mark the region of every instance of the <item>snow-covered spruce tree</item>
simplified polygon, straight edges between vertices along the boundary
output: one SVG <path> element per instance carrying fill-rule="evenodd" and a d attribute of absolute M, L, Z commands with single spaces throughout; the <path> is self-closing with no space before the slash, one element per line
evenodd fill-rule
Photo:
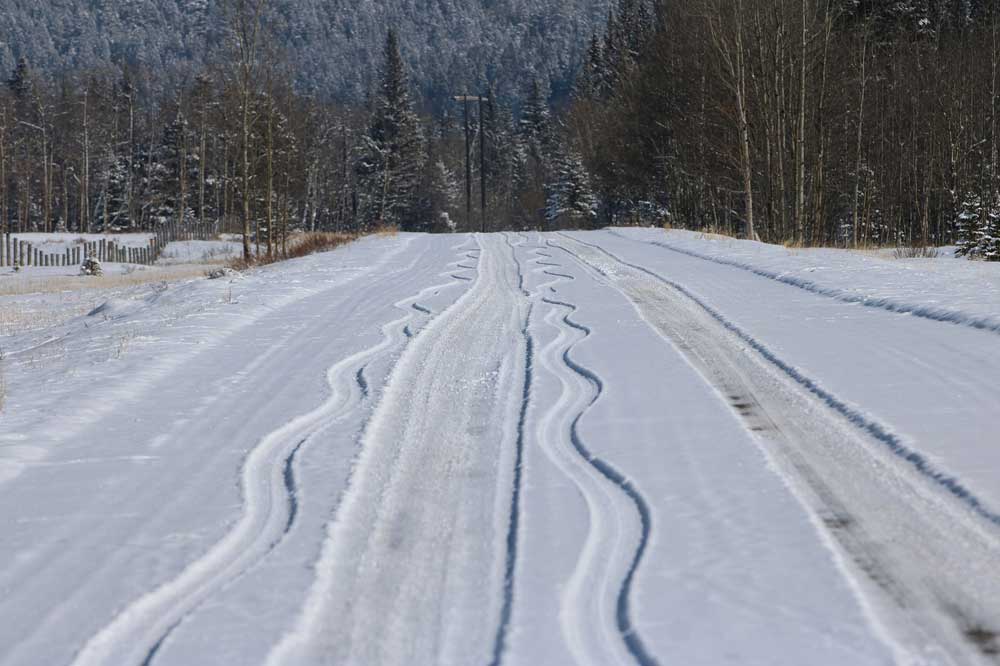
<path fill-rule="evenodd" d="M 553 142 L 553 131 L 551 113 L 548 102 L 548 96 L 541 83 L 536 79 L 531 82 L 528 94 L 523 105 L 518 127 L 518 141 L 523 146 L 524 156 L 524 178 L 518 193 L 520 220 L 520 225 L 536 227 L 544 223 L 544 215 L 546 207 L 545 185 L 550 173 Z"/>
<path fill-rule="evenodd" d="M 519 124 L 520 134 L 525 143 L 530 157 L 541 162 L 545 161 L 552 142 L 552 120 L 547 95 L 538 79 L 533 79 L 530 85 L 528 95 L 524 103 Z"/>
<path fill-rule="evenodd" d="M 188 136 L 188 123 L 180 109 L 175 111 L 173 120 L 164 126 L 160 143 L 155 149 L 145 169 L 150 220 L 157 226 L 177 221 L 186 221 L 193 218 L 193 212 L 188 205 L 188 190 L 191 175 L 189 171 L 191 164 L 196 162 L 190 154 L 190 142 Z"/>
<path fill-rule="evenodd" d="M 985 260 L 995 262 L 1000 261 L 1000 203 L 994 203 L 993 206 L 984 211 L 984 218 L 981 224 L 981 229 L 979 237 L 980 253 Z"/>
<path fill-rule="evenodd" d="M 497 90 L 491 88 L 487 93 L 489 100 L 484 106 L 484 117 L 486 140 L 486 173 L 489 204 L 497 220 L 508 220 L 512 217 L 515 195 L 518 189 L 523 186 L 525 178 L 525 151 L 515 129 L 514 117 L 510 107 L 498 98 Z"/>
<path fill-rule="evenodd" d="M 980 206 L 977 198 L 967 197 L 962 200 L 960 209 L 957 214 L 955 224 L 958 248 L 956 254 L 963 257 L 978 258 L 980 251 L 980 233 L 981 229 L 980 218 Z"/>
<path fill-rule="evenodd" d="M 458 218 L 458 212 L 461 189 L 457 176 L 442 159 L 436 159 L 430 168 L 429 181 L 427 188 L 428 206 L 433 231 L 455 231 Z"/>
<path fill-rule="evenodd" d="M 408 81 L 395 30 L 389 29 L 384 52 L 384 62 L 380 72 L 380 86 L 371 101 L 371 116 L 361 158 L 358 165 L 359 191 L 362 202 L 362 219 L 367 226 L 396 225 L 407 230 L 415 230 L 421 225 L 417 217 L 417 196 L 424 154 L 421 128 L 410 94 Z"/>
<path fill-rule="evenodd" d="M 1000 261 L 1000 201 L 984 205 L 979 195 L 969 195 L 963 198 L 955 222 L 955 229 L 958 248 L 955 254 L 965 257 L 990 261 Z"/>
<path fill-rule="evenodd" d="M 598 202 L 591 185 L 591 181 L 579 153 L 571 147 L 559 147 L 554 150 L 551 173 L 546 186 L 546 219 L 549 225 L 556 226 L 585 227 L 591 225 L 597 216 Z"/>
<path fill-rule="evenodd" d="M 608 75 L 605 58 L 604 49 L 601 42 L 596 33 L 592 36 L 585 61 L 575 84 L 574 94 L 577 99 L 596 100 L 604 99 L 608 92 Z"/>

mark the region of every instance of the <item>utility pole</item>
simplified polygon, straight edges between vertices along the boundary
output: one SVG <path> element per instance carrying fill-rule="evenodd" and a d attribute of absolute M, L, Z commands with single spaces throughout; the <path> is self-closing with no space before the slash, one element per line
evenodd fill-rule
<path fill-rule="evenodd" d="M 486 206 L 487 202 L 486 189 L 486 168 L 485 170 L 486 161 L 485 124 L 484 102 L 488 101 L 486 97 L 479 96 L 479 123 L 480 145 L 480 165 L 481 187 L 481 219 L 482 233 L 486 233 L 487 228 L 486 217 Z"/>
<path fill-rule="evenodd" d="M 453 97 L 455 101 L 463 103 L 464 109 L 464 116 L 466 147 L 466 196 L 467 224 L 471 229 L 472 223 L 472 167 L 471 163 L 472 139 L 469 102 L 479 102 L 479 120 L 481 175 L 481 189 L 482 209 L 481 230 L 484 234 L 486 230 L 486 187 L 485 164 L 485 138 L 483 108 L 484 102 L 489 101 L 486 97 L 478 96 L 462 95 Z"/>

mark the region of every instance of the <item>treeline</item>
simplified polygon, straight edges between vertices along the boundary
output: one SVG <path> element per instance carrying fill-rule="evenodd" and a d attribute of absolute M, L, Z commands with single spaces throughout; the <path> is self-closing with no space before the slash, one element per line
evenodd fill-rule
<path fill-rule="evenodd" d="M 116 232 L 153 231 L 170 226 L 211 225 L 217 232 L 246 233 L 248 249 L 251 241 L 271 252 L 289 229 L 342 229 L 355 224 L 343 160 L 352 147 L 352 112 L 293 92 L 282 69 L 258 64 L 244 69 L 237 61 L 191 76 L 192 81 L 165 99 L 151 92 L 151 72 L 129 67 L 73 73 L 53 80 L 35 71 L 22 59 L 0 92 L 0 232 Z"/>
<path fill-rule="evenodd" d="M 689 0 L 645 6 L 641 0 L 620 0 L 604 37 L 594 39 L 568 120 L 571 136 L 595 182 L 603 222 L 650 221 L 666 216 L 677 226 L 720 229 L 773 241 L 843 245 L 960 243 L 966 252 L 1000 259 L 1000 174 L 998 170 L 998 105 L 1000 101 L 1000 13 L 995 0 Z"/>
<path fill-rule="evenodd" d="M 21 60 L 0 92 L 0 232 L 45 231 L 152 231 L 167 225 L 210 225 L 219 232 L 243 233 L 247 257 L 253 244 L 271 254 L 291 230 L 356 231 L 392 224 L 404 230 L 435 231 L 539 227 L 546 223 L 574 226 L 596 210 L 580 155 L 565 147 L 553 120 L 544 83 L 530 83 L 519 120 L 494 91 L 485 90 L 482 103 L 471 103 L 467 130 L 462 106 L 453 102 L 447 112 L 431 117 L 419 115 L 395 33 L 389 32 L 379 73 L 363 108 L 346 108 L 297 92 L 290 84 L 295 78 L 269 46 L 258 3 L 245 2 L 230 18 L 228 57 L 191 75 L 167 95 L 151 71 L 128 66 L 78 72 L 51 79 Z M 468 146 L 470 188 L 466 188 L 466 134 Z"/>

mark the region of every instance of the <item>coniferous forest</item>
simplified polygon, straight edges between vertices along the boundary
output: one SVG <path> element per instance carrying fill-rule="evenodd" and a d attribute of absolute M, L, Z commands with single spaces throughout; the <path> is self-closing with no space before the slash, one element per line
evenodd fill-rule
<path fill-rule="evenodd" d="M 542 57 L 571 71 L 565 81 L 541 67 L 521 69 L 519 76 L 491 75 L 491 63 L 473 65 L 450 91 L 388 24 L 368 80 L 325 91 L 305 80 L 294 44 L 274 27 L 268 0 L 229 0 L 218 22 L 212 54 L 166 70 L 123 55 L 99 65 L 37 67 L 27 57 L 19 57 L 0 93 L 0 212 L 5 230 L 148 230 L 168 222 L 213 224 L 220 231 L 252 233 L 260 229 L 363 230 L 386 224 L 421 231 L 587 227 L 615 224 L 666 224 L 807 245 L 958 245 L 970 255 L 1000 259 L 1000 14 L 996 0 L 657 0 L 617 0 L 593 35 L 574 28 L 578 58 L 558 39 Z M 557 15 L 539 24 L 540 33 L 557 31 Z M 450 95 L 474 94 L 474 102 L 452 102 Z"/>

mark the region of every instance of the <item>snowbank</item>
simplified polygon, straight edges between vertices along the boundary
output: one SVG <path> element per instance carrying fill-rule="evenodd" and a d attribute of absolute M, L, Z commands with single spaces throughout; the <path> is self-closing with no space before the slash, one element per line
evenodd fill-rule
<path fill-rule="evenodd" d="M 611 230 L 615 234 L 650 243 L 668 250 L 734 267 L 815 293 L 843 301 L 991 331 L 1000 332 L 1000 264 L 957 260 L 945 249 L 938 258 L 896 259 L 881 251 L 854 251 L 834 249 L 797 249 L 686 231 L 629 228 Z"/>

